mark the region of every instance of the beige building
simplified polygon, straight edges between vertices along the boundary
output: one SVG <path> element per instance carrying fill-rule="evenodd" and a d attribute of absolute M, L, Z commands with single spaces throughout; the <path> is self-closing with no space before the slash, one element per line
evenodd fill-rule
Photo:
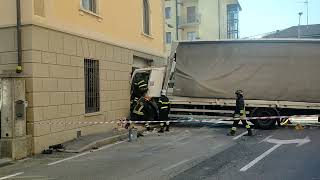
<path fill-rule="evenodd" d="M 133 68 L 163 65 L 165 61 L 163 5 L 163 0 L 28 0 L 21 0 L 21 59 L 22 73 L 26 80 L 26 99 L 28 103 L 26 119 L 27 123 L 27 135 L 30 139 L 31 153 L 38 153 L 52 145 L 61 143 L 76 138 L 77 134 L 85 135 L 112 130 L 117 124 L 93 124 L 89 122 L 112 122 L 128 116 L 130 103 L 130 94 L 129 76 Z M 17 31 L 16 0 L 0 0 L 1 7 L 0 16 L 0 75 L 15 74 L 19 55 L 19 40 Z M 3 141 L 6 135 L 1 132 Z"/>
<path fill-rule="evenodd" d="M 167 53 L 169 53 L 171 48 L 171 41 L 200 40 L 206 40 L 229 39 L 235 39 L 239 38 L 239 12 L 241 8 L 238 0 L 165 0 L 165 11 L 166 27 L 165 25 L 166 33 L 165 37 Z"/>

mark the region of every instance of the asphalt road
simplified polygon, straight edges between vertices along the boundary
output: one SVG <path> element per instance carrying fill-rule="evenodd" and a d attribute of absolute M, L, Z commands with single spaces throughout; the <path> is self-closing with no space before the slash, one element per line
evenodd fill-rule
<path fill-rule="evenodd" d="M 320 180 L 320 158 L 319 154 L 320 146 L 320 128 L 315 128 L 302 130 L 282 129 L 263 131 L 257 130 L 254 137 L 239 136 L 231 137 L 225 135 L 228 129 L 222 125 L 214 126 L 191 126 L 174 127 L 172 132 L 159 135 L 155 132 L 139 139 L 136 143 L 122 142 L 101 148 L 92 152 L 87 152 L 79 154 L 56 153 L 52 155 L 40 155 L 27 160 L 18 162 L 12 165 L 0 168 L 0 179 L 46 180 L 50 179 L 65 180 L 117 180 L 170 179 L 176 180 L 201 179 L 223 179 L 230 180 L 234 179 L 257 180 L 261 179 Z M 246 130 L 240 129 L 238 135 L 242 134 Z"/>

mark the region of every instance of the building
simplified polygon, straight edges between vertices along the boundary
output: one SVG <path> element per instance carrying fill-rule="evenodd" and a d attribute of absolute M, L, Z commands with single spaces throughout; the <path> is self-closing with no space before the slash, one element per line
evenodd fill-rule
<path fill-rule="evenodd" d="M 301 25 L 300 28 L 300 38 L 319 39 L 320 39 L 320 24 L 314 24 L 312 25 Z M 299 30 L 299 26 L 295 26 L 288 28 L 280 31 L 280 30 L 277 31 L 273 33 L 267 35 L 262 38 L 298 38 Z"/>
<path fill-rule="evenodd" d="M 130 89 L 129 80 L 132 69 L 151 66 L 159 66 L 165 63 L 163 8 L 158 8 L 164 6 L 162 0 L 132 0 L 128 1 L 110 0 L 21 0 L 21 42 L 19 37 L 16 14 L 18 7 L 15 0 L 1 0 L 0 25 L 0 73 L 2 77 L 15 75 L 18 60 L 21 54 L 21 61 L 22 73 L 18 76 L 26 79 L 26 99 L 28 103 L 26 117 L 28 142 L 21 142 L 25 146 L 31 143 L 30 153 L 38 153 L 52 145 L 61 143 L 76 138 L 78 134 L 85 135 L 112 130 L 117 124 L 94 124 L 89 122 L 111 122 L 128 116 L 130 103 Z M 12 135 L 1 132 L 3 141 Z"/>
<path fill-rule="evenodd" d="M 238 0 L 165 0 L 165 11 L 166 27 L 165 25 L 166 35 L 165 37 L 167 53 L 169 53 L 171 49 L 171 45 L 172 41 L 189 40 L 206 40 L 229 39 L 235 39 L 239 38 L 239 11 L 242 10 Z"/>

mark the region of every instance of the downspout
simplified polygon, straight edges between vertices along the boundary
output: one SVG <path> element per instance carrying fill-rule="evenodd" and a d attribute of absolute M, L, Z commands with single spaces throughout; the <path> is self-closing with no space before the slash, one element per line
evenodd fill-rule
<path fill-rule="evenodd" d="M 16 0 L 16 6 L 17 22 L 17 27 L 16 25 L 17 31 L 17 43 L 18 59 L 18 65 L 16 69 L 16 73 L 21 73 L 22 71 L 22 55 L 21 38 L 21 7 L 20 0 Z"/>
<path fill-rule="evenodd" d="M 179 25 L 178 20 L 179 22 L 178 17 L 179 17 L 178 14 L 178 0 L 176 0 L 176 40 L 179 41 L 179 31 L 178 33 L 179 29 L 178 31 L 179 28 L 178 27 Z"/>
<path fill-rule="evenodd" d="M 220 4 L 220 0 L 218 0 L 218 20 L 219 26 L 218 24 L 219 32 L 219 41 L 221 38 L 221 11 L 220 7 L 221 9 Z"/>

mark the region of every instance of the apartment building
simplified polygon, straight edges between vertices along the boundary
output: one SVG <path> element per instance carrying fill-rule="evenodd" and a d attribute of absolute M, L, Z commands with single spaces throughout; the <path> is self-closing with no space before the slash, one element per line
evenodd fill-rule
<path fill-rule="evenodd" d="M 165 0 L 165 17 L 166 21 L 165 30 L 165 40 L 166 44 L 167 54 L 170 52 L 171 46 L 172 41 L 197 40 L 206 40 L 229 39 L 235 39 L 239 38 L 239 11 L 241 11 L 241 7 L 238 0 Z"/>
<path fill-rule="evenodd" d="M 78 134 L 85 135 L 113 130 L 117 123 L 95 124 L 91 122 L 114 122 L 119 119 L 127 117 L 129 113 L 130 99 L 130 88 L 129 81 L 132 68 L 139 68 L 164 65 L 165 61 L 163 4 L 163 0 L 27 0 L 20 0 L 21 14 L 21 40 L 17 24 L 18 20 L 17 16 L 18 8 L 15 0 L 1 0 L 0 23 L 0 71 L 1 77 L 15 77 L 16 69 L 23 72 L 16 76 L 25 79 L 26 97 L 28 104 L 26 112 L 26 132 L 24 136 L 29 137 L 20 142 L 20 147 L 28 146 L 28 153 L 38 153 L 52 145 L 61 143 L 76 138 Z M 16 137 L 8 133 L 2 132 L 1 141 Z M 5 121 L 0 124 L 5 125 Z"/>

